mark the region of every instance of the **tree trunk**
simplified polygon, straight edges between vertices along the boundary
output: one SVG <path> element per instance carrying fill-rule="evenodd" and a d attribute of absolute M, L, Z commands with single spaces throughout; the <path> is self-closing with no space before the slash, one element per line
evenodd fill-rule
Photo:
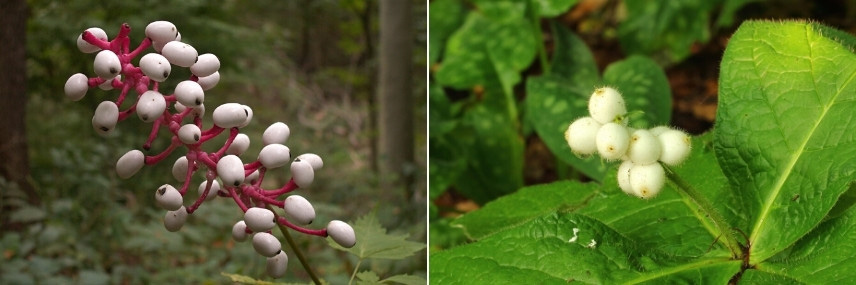
<path fill-rule="evenodd" d="M 410 186 L 413 176 L 413 164 L 414 148 L 412 90 L 411 82 L 412 50 L 412 29 L 411 0 L 380 0 L 380 15 L 379 80 L 377 96 L 378 109 L 378 146 L 377 159 L 381 185 L 387 189 L 402 189 L 409 199 L 413 193 Z"/>
<path fill-rule="evenodd" d="M 5 0 L 0 2 L 0 40 L 3 44 L 3 48 L 0 54 L 0 111 L 0 154 L 0 174 L 7 180 L 18 184 L 21 189 L 26 192 L 31 203 L 38 203 L 38 196 L 34 191 L 28 180 L 29 176 L 29 166 L 25 125 L 25 115 L 27 99 L 26 94 L 26 26 L 28 10 L 25 0 Z"/>

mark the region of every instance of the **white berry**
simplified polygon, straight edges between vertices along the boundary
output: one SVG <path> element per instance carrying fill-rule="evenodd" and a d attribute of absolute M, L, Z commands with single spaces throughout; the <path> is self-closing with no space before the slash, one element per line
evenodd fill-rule
<path fill-rule="evenodd" d="M 64 88 L 65 93 L 67 97 L 73 101 L 78 101 L 82 99 L 85 95 L 89 88 L 88 83 L 88 77 L 82 73 L 78 73 L 71 76 L 67 81 Z"/>
<path fill-rule="evenodd" d="M 178 35 L 178 31 L 175 25 L 170 22 L 166 21 L 155 21 L 147 25 L 145 29 L 145 35 L 153 41 L 166 42 L 175 40 Z"/>
<path fill-rule="evenodd" d="M 208 192 L 207 196 L 205 197 L 206 201 L 208 201 L 212 200 L 217 197 L 217 193 L 220 191 L 220 187 L 219 183 L 215 178 L 212 182 L 211 187 Z M 208 181 L 207 180 L 203 180 L 199 186 L 198 189 L 198 193 L 200 197 L 203 195 L 205 190 L 208 183 Z"/>
<path fill-rule="evenodd" d="M 162 82 L 167 79 L 171 72 L 171 66 L 169 62 L 166 58 L 159 54 L 155 53 L 150 53 L 145 55 L 140 59 L 139 64 L 140 68 L 145 75 L 151 79 L 157 82 Z"/>
<path fill-rule="evenodd" d="M 582 117 L 570 124 L 565 133 L 565 138 L 569 146 L 574 153 L 578 155 L 591 155 L 597 151 L 596 136 L 602 124 L 590 117 Z"/>
<path fill-rule="evenodd" d="M 97 86 L 103 90 L 108 91 L 113 89 L 113 85 L 112 84 L 114 80 L 121 80 L 121 75 L 122 74 L 118 75 L 112 79 L 107 80 Z"/>
<path fill-rule="evenodd" d="M 665 172 L 662 166 L 658 163 L 651 163 L 653 164 L 643 165 L 635 164 L 630 170 L 630 183 L 635 195 L 644 199 L 649 199 L 655 197 L 660 191 L 664 185 L 665 181 Z"/>
<path fill-rule="evenodd" d="M 234 186 L 236 187 L 243 183 L 245 177 L 244 172 L 244 166 L 242 161 L 237 156 L 233 155 L 226 155 L 219 160 L 216 167 L 217 173 L 220 178 L 226 186 Z"/>
<path fill-rule="evenodd" d="M 77 39 L 77 45 L 80 51 L 84 53 L 93 53 L 101 50 L 101 48 L 91 44 L 82 38 L 83 34 L 82 32 Z M 86 30 L 98 39 L 103 41 L 107 41 L 108 37 L 106 33 L 103 29 L 97 27 L 93 27 Z"/>
<path fill-rule="evenodd" d="M 183 226 L 187 219 L 188 214 L 184 206 L 182 206 L 178 209 L 173 211 L 168 211 L 164 218 L 164 225 L 167 230 L 171 232 L 175 232 L 179 230 Z"/>
<path fill-rule="evenodd" d="M 139 99 L 136 106 L 136 112 L 138 116 L 143 122 L 150 123 L 161 117 L 166 109 L 166 102 L 164 96 L 157 91 L 149 90 L 142 94 Z"/>
<path fill-rule="evenodd" d="M 258 232 L 253 235 L 253 246 L 256 252 L 266 257 L 273 257 L 278 254 L 281 250 L 281 244 L 277 238 L 271 234 L 264 232 Z"/>
<path fill-rule="evenodd" d="M 292 219 L 292 220 L 301 225 L 306 225 L 311 224 L 315 217 L 315 211 L 312 205 L 308 200 L 303 197 L 299 195 L 290 195 L 284 202 L 284 207 L 285 213 L 289 215 Z"/>
<path fill-rule="evenodd" d="M 273 144 L 284 144 L 287 140 L 290 134 L 290 130 L 288 126 L 284 123 L 280 122 L 275 123 L 270 125 L 264 132 L 262 137 L 262 141 L 264 145 Z"/>
<path fill-rule="evenodd" d="M 249 137 L 245 134 L 239 133 L 234 139 L 231 145 L 227 149 L 225 153 L 235 155 L 240 155 L 244 153 L 249 147 L 250 143 Z"/>
<path fill-rule="evenodd" d="M 97 54 L 94 61 L 94 70 L 96 74 L 103 79 L 107 80 L 116 77 L 122 70 L 120 61 L 118 57 L 114 52 L 107 50 L 103 50 Z"/>
<path fill-rule="evenodd" d="M 175 179 L 182 182 L 185 181 L 187 173 L 188 167 L 188 161 L 186 157 L 187 156 L 181 156 L 175 161 L 173 166 L 172 169 L 172 173 Z"/>
<path fill-rule="evenodd" d="M 203 89 L 207 91 L 207 90 L 211 89 L 217 85 L 220 79 L 220 75 L 219 72 L 214 72 L 214 73 L 208 76 L 203 77 L 199 77 L 197 81 Z"/>
<path fill-rule="evenodd" d="M 598 131 L 596 138 L 596 143 L 598 152 L 602 158 L 609 160 L 615 160 L 620 158 L 625 155 L 629 146 L 630 136 L 626 127 L 616 123 L 605 123 Z"/>
<path fill-rule="evenodd" d="M 278 254 L 272 257 L 267 258 L 267 262 L 266 269 L 267 274 L 273 278 L 279 278 L 285 275 L 288 263 L 288 259 L 287 255 L 284 251 L 280 250 Z"/>
<path fill-rule="evenodd" d="M 691 137 L 687 134 L 678 130 L 670 129 L 662 132 L 658 137 L 662 150 L 659 160 L 668 165 L 674 166 L 681 163 L 690 155 L 692 143 L 691 142 Z"/>
<path fill-rule="evenodd" d="M 178 190 L 172 186 L 168 184 L 164 184 L 156 190 L 155 195 L 157 205 L 162 208 L 169 211 L 173 211 L 177 210 L 182 206 L 183 202 L 183 198 L 181 194 Z"/>
<path fill-rule="evenodd" d="M 621 163 L 619 167 L 617 173 L 617 179 L 619 187 L 622 191 L 626 193 L 631 195 L 635 195 L 630 180 L 630 171 L 634 164 L 632 161 L 627 160 Z"/>
<path fill-rule="evenodd" d="M 220 62 L 216 55 L 208 53 L 197 56 L 198 60 L 192 65 L 190 67 L 191 72 L 198 77 L 205 77 L 211 75 L 219 70 L 220 66 Z"/>
<path fill-rule="evenodd" d="M 271 169 L 280 167 L 286 164 L 291 160 L 290 151 L 288 147 L 284 145 L 280 144 L 269 144 L 262 148 L 259 154 L 258 159 L 265 168 Z"/>
<path fill-rule="evenodd" d="M 92 123 L 93 127 L 99 134 L 104 135 L 109 134 L 115 127 L 118 120 L 119 110 L 118 112 L 118 107 L 114 102 L 108 101 L 102 101 L 96 109 L 92 119 Z"/>
<path fill-rule="evenodd" d="M 588 106 L 591 117 L 600 123 L 605 124 L 611 122 L 623 122 L 627 112 L 624 100 L 618 91 L 609 87 L 603 87 L 595 90 L 590 99 Z"/>
<path fill-rule="evenodd" d="M 175 91 L 176 98 L 178 102 L 185 106 L 196 106 L 201 105 L 204 101 L 204 92 L 202 88 L 198 83 L 194 81 L 187 80 L 181 82 L 176 86 Z"/>
<path fill-rule="evenodd" d="M 232 236 L 235 241 L 242 242 L 246 240 L 248 236 L 248 234 L 246 231 L 247 227 L 245 221 L 241 220 L 234 224 L 232 230 Z"/>
<path fill-rule="evenodd" d="M 314 180 L 314 170 L 312 166 L 308 161 L 304 161 L 299 159 L 295 159 L 292 163 L 290 168 L 292 176 L 292 178 L 297 185 L 302 188 L 309 187 Z"/>
<path fill-rule="evenodd" d="M 192 123 L 190 123 L 182 126 L 178 131 L 178 136 L 182 143 L 190 145 L 198 143 L 201 137 L 201 131 L 199 127 Z"/>
<path fill-rule="evenodd" d="M 195 48 L 188 44 L 178 41 L 172 41 L 165 44 L 162 49 L 161 54 L 171 63 L 178 66 L 185 67 L 189 67 L 193 65 L 197 60 L 198 54 Z"/>
<path fill-rule="evenodd" d="M 355 233 L 352 227 L 346 223 L 338 220 L 333 220 L 328 223 L 327 228 L 327 234 L 338 244 L 343 247 L 348 248 L 353 247 L 356 243 L 356 238 Z"/>
<path fill-rule="evenodd" d="M 227 103 L 219 106 L 214 110 L 213 115 L 214 124 L 222 128 L 228 129 L 234 127 L 239 127 L 250 117 L 249 108 L 245 108 L 245 106 L 237 103 Z"/>
<path fill-rule="evenodd" d="M 313 170 L 317 171 L 323 167 L 323 162 L 322 158 L 318 155 L 313 153 L 305 153 L 305 154 L 298 155 L 296 159 L 304 161 L 309 162 L 313 169 Z"/>
<path fill-rule="evenodd" d="M 276 225 L 275 220 L 275 216 L 273 212 L 268 209 L 264 208 L 256 207 L 252 207 L 247 210 L 244 214 L 244 220 L 246 223 L 248 228 L 254 232 L 265 232 L 270 230 Z"/>
<path fill-rule="evenodd" d="M 630 139 L 629 149 L 628 149 L 627 154 L 630 160 L 637 164 L 650 164 L 655 162 L 660 158 L 661 150 L 661 144 L 657 137 L 656 137 L 647 130 L 640 129 L 632 132 Z"/>
<path fill-rule="evenodd" d="M 117 161 L 116 170 L 119 177 L 123 179 L 126 179 L 132 176 L 142 168 L 144 164 L 145 160 L 145 155 L 141 151 L 137 150 L 131 150 L 125 154 Z"/>

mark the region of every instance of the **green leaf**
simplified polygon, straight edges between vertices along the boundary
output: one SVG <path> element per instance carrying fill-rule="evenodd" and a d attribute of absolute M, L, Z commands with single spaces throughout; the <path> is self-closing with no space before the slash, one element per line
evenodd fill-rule
<path fill-rule="evenodd" d="M 429 45 L 429 62 L 432 63 L 440 59 L 443 51 L 444 46 L 448 38 L 461 24 L 464 18 L 464 8 L 461 2 L 456 0 L 436 0 L 429 3 L 429 21 L 431 24 L 430 34 L 428 39 Z"/>
<path fill-rule="evenodd" d="M 618 32 L 621 45 L 628 54 L 640 54 L 653 56 L 660 62 L 670 63 L 680 61 L 690 54 L 690 47 L 697 42 L 707 42 L 711 36 L 708 28 L 711 11 L 716 1 L 704 0 L 683 0 L 681 1 L 625 1 L 624 3 L 628 12 L 626 20 L 619 25 Z"/>
<path fill-rule="evenodd" d="M 327 243 L 336 248 L 350 252 L 361 259 L 402 259 L 412 255 L 416 252 L 425 248 L 425 244 L 406 240 L 409 235 L 405 234 L 399 235 L 388 234 L 384 228 L 380 224 L 374 214 L 369 214 L 357 219 L 353 226 L 358 241 L 354 247 L 345 249 L 338 245 L 329 237 Z"/>
<path fill-rule="evenodd" d="M 584 184 L 574 181 L 563 181 L 549 184 L 539 185 L 522 188 L 513 194 L 502 197 L 487 204 L 479 210 L 464 215 L 453 221 L 452 225 L 462 228 L 470 239 L 479 240 L 497 232 L 515 227 L 558 210 L 572 210 L 582 206 L 596 194 L 596 190 L 599 185 L 592 183 Z"/>
<path fill-rule="evenodd" d="M 459 126 L 459 120 L 460 104 L 450 102 L 439 85 L 431 81 L 429 88 L 429 98 L 431 106 L 429 118 L 430 122 L 429 133 L 430 160 L 429 169 L 429 198 L 433 200 L 439 196 L 451 185 L 466 168 L 467 148 L 460 146 L 460 140 L 455 140 L 453 131 Z"/>
<path fill-rule="evenodd" d="M 356 274 L 356 276 L 358 280 L 357 284 L 361 284 L 365 285 L 370 284 L 381 284 L 379 276 L 374 272 L 372 271 L 364 271 Z"/>
<path fill-rule="evenodd" d="M 30 206 L 24 206 L 17 209 L 12 212 L 10 218 L 9 218 L 11 222 L 16 222 L 25 223 L 38 221 L 43 220 L 46 216 L 45 211 L 39 208 Z"/>
<path fill-rule="evenodd" d="M 426 284 L 427 280 L 421 277 L 407 274 L 402 274 L 398 275 L 394 275 L 381 281 L 384 283 L 393 283 L 409 285 L 419 285 Z"/>
<path fill-rule="evenodd" d="M 539 13 L 541 16 L 546 18 L 553 17 L 560 15 L 567 11 L 574 5 L 579 1 L 577 0 L 535 0 L 538 5 Z"/>
<path fill-rule="evenodd" d="M 232 274 L 221 272 L 221 275 L 228 278 L 233 282 L 242 284 L 261 285 L 280 285 L 297 284 L 301 283 L 277 283 L 260 280 L 255 279 L 255 278 L 243 275 L 237 274 Z"/>
<path fill-rule="evenodd" d="M 664 255 L 640 246 L 602 223 L 586 216 L 569 213 L 555 213 L 537 219 L 518 227 L 492 235 L 477 242 L 433 254 L 430 259 L 430 275 L 433 281 L 439 283 L 468 283 L 474 280 L 488 284 L 564 284 L 571 281 L 587 283 L 612 284 L 624 281 L 667 283 L 677 282 L 723 284 L 739 270 L 740 262 L 721 258 L 706 258 L 693 261 L 678 259 L 664 263 L 660 261 L 667 259 Z"/>
<path fill-rule="evenodd" d="M 555 33 L 555 44 L 551 68 L 552 74 L 559 76 L 566 80 L 567 84 L 584 89 L 591 88 L 600 80 L 596 63 L 590 50 L 584 42 L 570 30 L 560 23 L 553 21 L 551 25 Z"/>
<path fill-rule="evenodd" d="M 604 72 L 603 79 L 605 85 L 612 86 L 622 93 L 629 111 L 645 110 L 643 118 L 631 118 L 630 125 L 637 128 L 650 128 L 655 126 L 668 124 L 671 116 L 671 92 L 667 77 L 661 68 L 651 59 L 640 56 L 631 56 L 623 60 L 616 62 L 608 66 Z"/>
<path fill-rule="evenodd" d="M 849 49 L 819 33 L 819 25 L 797 21 L 773 22 L 750 21 L 744 23 L 732 37 L 724 55 L 721 68 L 719 107 L 717 113 L 715 150 L 723 170 L 733 187 L 753 202 L 743 211 L 752 214 L 749 235 L 752 245 L 750 254 L 752 263 L 758 263 L 787 248 L 817 225 L 831 209 L 842 193 L 846 191 L 856 169 L 856 133 L 852 132 L 856 125 L 850 118 L 856 106 L 856 84 L 852 81 L 856 75 L 856 57 Z"/>

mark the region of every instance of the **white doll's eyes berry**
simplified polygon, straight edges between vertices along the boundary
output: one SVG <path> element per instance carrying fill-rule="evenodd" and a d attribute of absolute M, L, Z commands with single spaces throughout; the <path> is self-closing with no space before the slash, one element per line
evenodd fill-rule
<path fill-rule="evenodd" d="M 660 141 L 652 134 L 648 130 L 642 129 L 632 131 L 629 147 L 627 154 L 630 160 L 637 164 L 650 164 L 656 162 L 660 157 L 661 149 Z"/>
<path fill-rule="evenodd" d="M 112 79 L 104 81 L 104 82 L 98 85 L 98 87 L 102 90 L 108 91 L 113 89 L 113 85 L 112 85 L 114 80 L 119 81 L 121 81 L 121 75 L 122 74 L 118 75 Z"/>
<path fill-rule="evenodd" d="M 225 153 L 235 155 L 240 155 L 244 153 L 249 147 L 250 143 L 249 137 L 245 134 L 239 133 L 234 139 L 231 145 L 227 149 Z"/>
<path fill-rule="evenodd" d="M 153 80 L 157 82 L 162 82 L 167 79 L 171 72 L 171 66 L 169 62 L 166 58 L 159 54 L 155 53 L 150 53 L 143 56 L 140 60 L 139 65 L 142 72 L 148 77 Z"/>
<path fill-rule="evenodd" d="M 308 200 L 303 197 L 299 195 L 292 195 L 287 197 L 284 203 L 284 209 L 286 213 L 290 217 L 296 222 L 301 225 L 306 225 L 311 224 L 315 217 L 315 212 L 314 208 Z"/>
<path fill-rule="evenodd" d="M 265 168 L 271 169 L 280 167 L 287 164 L 291 160 L 290 151 L 288 147 L 284 145 L 280 144 L 269 144 L 262 148 L 259 154 L 258 159 Z"/>
<path fill-rule="evenodd" d="M 287 269 L 288 259 L 287 255 L 284 251 L 280 250 L 278 254 L 273 257 L 267 258 L 266 271 L 269 276 L 273 278 L 279 278 L 285 275 Z"/>
<path fill-rule="evenodd" d="M 596 138 L 599 129 L 601 128 L 602 124 L 590 117 L 584 117 L 576 120 L 570 124 L 565 133 L 565 138 L 569 146 L 574 153 L 578 155 L 591 155 L 597 151 Z"/>
<path fill-rule="evenodd" d="M 183 202 L 183 198 L 181 194 L 178 190 L 172 186 L 168 184 L 164 184 L 155 191 L 156 204 L 162 208 L 169 211 L 173 211 L 178 209 L 182 206 Z"/>
<path fill-rule="evenodd" d="M 327 228 L 327 233 L 336 243 L 345 248 L 349 248 L 353 247 L 356 243 L 356 238 L 355 233 L 352 227 L 346 223 L 338 220 L 333 220 L 328 223 Z"/>
<path fill-rule="evenodd" d="M 608 87 L 605 87 L 596 89 L 590 98 L 588 106 L 591 117 L 600 123 L 605 124 L 611 122 L 623 122 L 627 112 L 624 100 L 620 93 L 615 89 Z"/>
<path fill-rule="evenodd" d="M 203 90 L 207 91 L 207 90 L 211 89 L 217 85 L 220 79 L 220 75 L 219 72 L 214 72 L 214 73 L 208 76 L 203 77 L 199 77 L 197 81 L 203 89 Z"/>
<path fill-rule="evenodd" d="M 149 123 L 153 122 L 162 116 L 166 108 L 166 101 L 162 94 L 156 91 L 149 90 L 142 94 L 138 100 L 136 108 L 136 112 L 139 118 L 144 122 Z"/>
<path fill-rule="evenodd" d="M 193 65 L 197 60 L 198 54 L 195 48 L 188 44 L 177 41 L 173 41 L 166 43 L 160 53 L 171 63 L 178 66 L 185 67 L 189 67 Z"/>
<path fill-rule="evenodd" d="M 630 184 L 636 196 L 645 199 L 649 199 L 655 197 L 660 191 L 664 185 L 665 181 L 665 172 L 662 166 L 658 162 L 646 165 L 641 165 L 635 164 L 630 170 Z"/>
<path fill-rule="evenodd" d="M 174 163 L 172 169 L 172 173 L 175 179 L 179 181 L 185 181 L 186 176 L 188 168 L 188 161 L 185 155 L 177 159 Z"/>
<path fill-rule="evenodd" d="M 284 123 L 280 122 L 275 123 L 270 125 L 264 132 L 262 137 L 262 141 L 264 145 L 273 144 L 284 144 L 287 140 L 290 134 L 290 130 L 288 126 Z"/>
<path fill-rule="evenodd" d="M 118 107 L 114 102 L 108 101 L 103 101 L 97 107 L 93 116 L 92 121 L 93 128 L 100 134 L 105 135 L 113 131 L 118 120 L 119 110 L 118 112 Z"/>
<path fill-rule="evenodd" d="M 190 117 L 194 117 L 198 116 L 199 118 L 203 118 L 205 113 L 205 107 L 204 103 L 192 107 L 190 113 L 189 112 Z M 176 101 L 174 105 L 175 110 L 179 112 L 180 113 L 185 111 L 188 107 L 181 103 L 177 101 Z"/>
<path fill-rule="evenodd" d="M 247 228 L 245 221 L 241 220 L 240 220 L 233 225 L 232 232 L 232 236 L 235 241 L 242 242 L 246 240 L 249 234 L 246 232 Z"/>
<path fill-rule="evenodd" d="M 226 103 L 215 108 L 213 115 L 214 124 L 222 128 L 240 127 L 248 119 L 249 115 L 248 108 L 244 108 L 243 105 L 235 103 Z"/>
<path fill-rule="evenodd" d="M 253 246 L 257 253 L 263 256 L 268 257 L 273 257 L 277 255 L 281 250 L 281 244 L 277 238 L 271 234 L 264 232 L 258 232 L 253 235 Z"/>
<path fill-rule="evenodd" d="M 292 163 L 290 169 L 291 170 L 292 178 L 297 185 L 302 188 L 309 187 L 314 180 L 314 170 L 312 166 L 309 162 L 298 159 L 295 159 Z"/>
<path fill-rule="evenodd" d="M 220 66 L 220 62 L 216 55 L 208 53 L 199 55 L 197 61 L 192 65 L 190 67 L 191 72 L 198 77 L 205 77 L 211 75 L 219 70 Z"/>
<path fill-rule="evenodd" d="M 305 161 L 309 163 L 315 171 L 316 171 L 322 168 L 324 164 L 322 159 L 319 155 L 312 153 L 305 153 L 305 154 L 298 155 L 296 159 L 298 160 Z"/>
<path fill-rule="evenodd" d="M 197 82 L 188 80 L 180 82 L 176 87 L 175 92 L 176 98 L 182 105 L 187 106 L 196 106 L 201 105 L 204 101 L 204 92 L 201 86 Z"/>
<path fill-rule="evenodd" d="M 244 172 L 244 166 L 242 161 L 237 156 L 233 155 L 228 155 L 223 157 L 218 161 L 216 169 L 218 174 L 224 185 L 231 186 L 238 186 L 243 182 L 245 177 Z"/>
<path fill-rule="evenodd" d="M 206 201 L 208 201 L 212 200 L 217 197 L 217 193 L 220 191 L 220 187 L 219 182 L 215 179 L 216 180 L 212 180 L 212 184 L 207 195 L 208 196 L 205 196 Z M 204 194 L 208 182 L 207 180 L 203 180 L 200 184 L 198 188 L 198 193 L 200 197 Z"/>
<path fill-rule="evenodd" d="M 83 32 L 77 37 L 77 45 L 79 50 L 84 53 L 93 53 L 101 50 L 102 49 L 89 43 L 83 39 Z M 106 33 L 103 29 L 96 27 L 91 28 L 84 30 L 87 31 L 97 38 L 103 41 L 107 41 L 108 37 Z"/>
<path fill-rule="evenodd" d="M 629 143 L 630 137 L 627 129 L 625 126 L 615 123 L 605 123 L 598 131 L 596 138 L 596 143 L 598 152 L 602 158 L 609 160 L 616 160 L 625 155 L 629 147 Z"/>
<path fill-rule="evenodd" d="M 97 54 L 94 61 L 94 70 L 96 74 L 103 79 L 108 80 L 113 78 L 117 76 L 121 71 L 121 65 L 120 61 L 118 57 L 114 52 L 107 50 L 103 50 Z"/>
<path fill-rule="evenodd" d="M 259 170 L 256 170 L 248 176 L 246 176 L 245 181 L 249 184 L 255 184 L 258 180 L 260 176 Z"/>
<path fill-rule="evenodd" d="M 136 173 L 143 167 L 145 160 L 145 155 L 141 151 L 137 150 L 131 150 L 121 157 L 117 162 L 116 168 L 117 174 L 121 179 L 126 179 L 132 176 Z"/>
<path fill-rule="evenodd" d="M 659 160 L 668 165 L 674 166 L 680 164 L 688 157 L 691 152 L 691 137 L 687 134 L 681 131 L 671 129 L 665 130 L 657 137 L 662 147 L 662 151 Z"/>
<path fill-rule="evenodd" d="M 82 99 L 85 95 L 89 88 L 88 83 L 88 77 L 82 73 L 78 73 L 71 76 L 67 81 L 64 88 L 65 93 L 67 97 L 73 101 L 78 101 Z"/>
<path fill-rule="evenodd" d="M 271 230 L 275 225 L 275 216 L 273 212 L 266 208 L 252 207 L 247 210 L 244 214 L 244 220 L 250 230 L 254 232 L 265 232 Z"/>
<path fill-rule="evenodd" d="M 145 35 L 149 38 L 154 41 L 163 42 L 167 42 L 175 40 L 178 35 L 178 31 L 175 25 L 170 22 L 166 21 L 155 21 L 147 25 L 145 29 Z"/>
<path fill-rule="evenodd" d="M 181 206 L 179 209 L 172 211 L 167 212 L 164 218 L 164 225 L 167 230 L 171 232 L 175 232 L 181 229 L 181 228 L 185 223 L 187 219 L 188 214 L 184 206 Z"/>
<path fill-rule="evenodd" d="M 201 131 L 199 127 L 194 124 L 184 124 L 178 131 L 178 136 L 182 143 L 187 144 L 194 144 L 198 143 L 201 137 Z"/>
<path fill-rule="evenodd" d="M 237 127 L 242 128 L 243 128 L 247 126 L 251 121 L 253 117 L 253 109 L 246 105 L 242 105 L 242 106 L 244 109 L 247 116 L 242 123 Z"/>

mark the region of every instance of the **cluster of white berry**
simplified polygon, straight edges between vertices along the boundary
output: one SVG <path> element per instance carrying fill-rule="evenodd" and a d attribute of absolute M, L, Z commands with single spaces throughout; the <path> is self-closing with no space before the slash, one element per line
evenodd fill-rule
<path fill-rule="evenodd" d="M 624 192 L 645 199 L 652 198 L 659 193 L 665 182 L 665 172 L 660 162 L 669 165 L 678 165 L 689 156 L 691 149 L 691 137 L 682 131 L 663 126 L 659 126 L 651 129 L 634 129 L 628 127 L 627 111 L 623 96 L 616 90 L 609 87 L 595 89 L 588 103 L 590 116 L 580 118 L 571 123 L 565 133 L 565 138 L 574 153 L 581 156 L 593 155 L 596 151 L 603 159 L 610 160 L 623 160 L 618 169 L 618 185 Z"/>
<path fill-rule="evenodd" d="M 262 134 L 263 147 L 255 161 L 245 164 L 240 157 L 249 147 L 250 138 L 238 131 L 250 123 L 254 114 L 250 107 L 236 103 L 229 103 L 218 106 L 213 112 L 213 125 L 203 131 L 202 118 L 205 114 L 205 93 L 219 82 L 219 59 L 213 54 L 199 54 L 192 46 L 180 41 L 181 36 L 173 24 L 165 20 L 149 23 L 145 30 L 146 37 L 135 50 L 130 50 L 129 41 L 130 25 L 123 24 L 118 35 L 108 42 L 106 33 L 101 28 L 90 28 L 83 32 L 77 40 L 78 48 L 86 54 L 98 52 L 93 63 L 96 77 L 90 78 L 81 73 L 73 74 L 65 83 L 65 95 L 75 101 L 82 99 L 88 90 L 97 86 L 105 90 L 118 89 L 122 92 L 115 101 L 105 101 L 99 104 L 92 119 L 93 128 L 101 135 L 111 134 L 117 123 L 136 113 L 141 121 L 153 124 L 151 134 L 142 149 L 149 151 L 152 141 L 158 136 L 161 126 L 169 130 L 171 144 L 159 154 L 148 156 L 139 150 L 130 150 L 117 161 L 116 170 L 119 178 L 130 178 L 144 166 L 159 163 L 180 146 L 188 152 L 173 163 L 172 174 L 182 185 L 179 189 L 167 183 L 161 186 L 154 192 L 157 205 L 167 211 L 163 221 L 167 231 L 178 231 L 185 223 L 188 217 L 203 203 L 219 196 L 232 199 L 244 213 L 243 219 L 233 226 L 232 235 L 235 240 L 244 241 L 252 234 L 254 250 L 267 258 L 267 273 L 273 277 L 282 277 L 286 271 L 288 258 L 277 238 L 270 233 L 278 223 L 305 234 L 331 238 L 343 247 L 353 247 L 356 242 L 354 229 L 346 223 L 336 220 L 329 222 L 326 228 L 314 230 L 302 227 L 311 223 L 315 218 L 315 210 L 309 201 L 297 194 L 278 201 L 278 196 L 312 185 L 314 173 L 324 166 L 320 156 L 310 153 L 299 155 L 292 161 L 290 149 L 284 145 L 290 134 L 290 128 L 280 121 L 271 125 Z M 276 189 L 263 189 L 261 184 L 267 170 L 284 166 L 290 163 L 292 177 L 284 187 Z M 168 78 L 172 70 L 172 65 L 189 68 L 192 74 L 189 79 L 178 83 L 172 94 L 165 95 L 158 91 L 159 84 Z M 185 198 L 192 176 L 201 169 L 206 179 L 198 187 L 198 195 L 192 205 L 185 206 Z M 223 146 L 213 152 L 203 151 L 201 146 L 227 129 L 229 136 Z M 133 105 L 124 110 L 119 109 L 131 89 L 139 95 Z M 137 67 L 130 61 L 152 46 L 156 52 L 142 56 Z M 268 206 L 284 209 L 285 217 L 276 215 Z M 168 108 L 171 103 L 174 111 Z"/>

